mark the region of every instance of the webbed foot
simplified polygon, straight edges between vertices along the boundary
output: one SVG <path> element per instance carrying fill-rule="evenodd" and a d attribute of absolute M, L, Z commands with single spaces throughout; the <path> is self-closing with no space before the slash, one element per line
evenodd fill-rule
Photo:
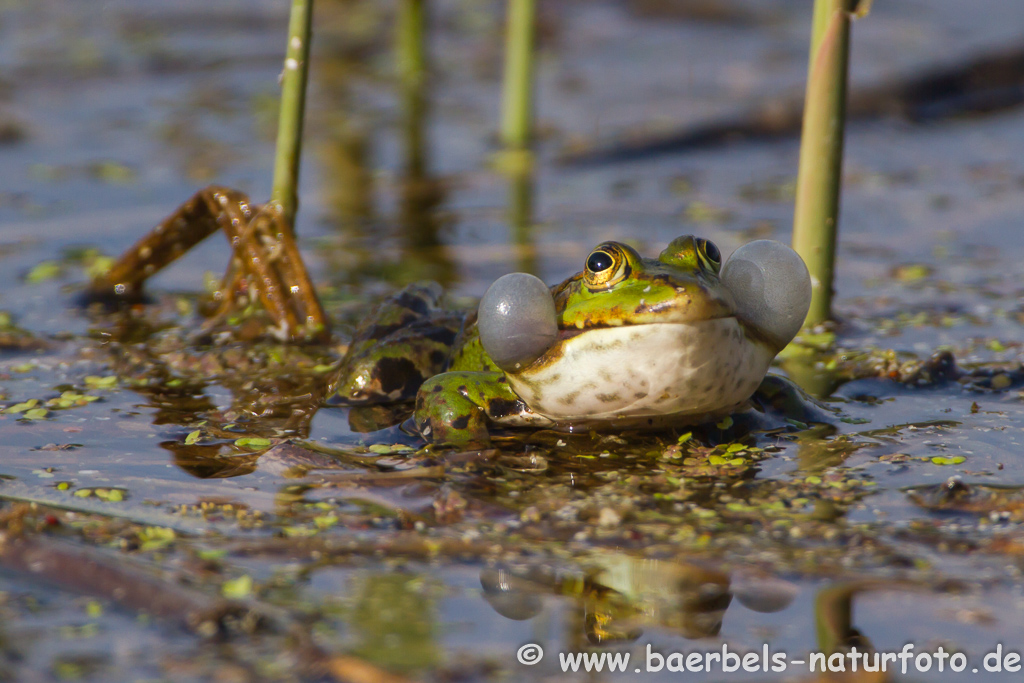
<path fill-rule="evenodd" d="M 782 419 L 800 422 L 807 424 L 816 423 L 833 424 L 839 421 L 835 412 L 812 397 L 791 380 L 777 375 L 768 374 L 763 380 L 751 400 L 760 412 L 780 415 Z"/>

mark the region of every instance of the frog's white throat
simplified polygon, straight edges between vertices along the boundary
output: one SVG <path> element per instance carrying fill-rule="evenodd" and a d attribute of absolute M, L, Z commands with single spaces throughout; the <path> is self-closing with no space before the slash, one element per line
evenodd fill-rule
<path fill-rule="evenodd" d="M 526 372 L 507 376 L 512 387 L 533 412 L 555 421 L 579 423 L 621 421 L 642 423 L 642 418 L 677 416 L 680 422 L 695 422 L 731 411 L 747 400 L 760 384 L 775 354 L 764 344 L 749 338 L 735 316 L 692 323 L 658 323 L 594 329 L 560 342 Z M 562 356 L 555 362 L 546 362 L 554 353 Z"/>

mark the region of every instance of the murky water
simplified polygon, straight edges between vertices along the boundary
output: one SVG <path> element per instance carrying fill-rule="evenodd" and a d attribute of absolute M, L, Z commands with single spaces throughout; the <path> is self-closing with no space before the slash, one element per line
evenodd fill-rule
<path fill-rule="evenodd" d="M 885 118 L 854 124 L 848 132 L 840 251 L 837 344 L 854 355 L 881 348 L 923 358 L 950 349 L 963 369 L 1000 367 L 992 382 L 908 384 L 864 377 L 823 393 L 844 419 L 826 428 L 750 435 L 742 464 L 708 478 L 671 456 L 676 435 L 576 438 L 545 434 L 486 453 L 435 453 L 402 431 L 359 432 L 367 417 L 303 398 L 373 300 L 416 278 L 437 278 L 458 297 L 478 296 L 496 275 L 528 268 L 552 283 L 577 270 L 590 247 L 607 238 L 627 240 L 649 254 L 682 233 L 704 234 L 728 252 L 755 236 L 787 239 L 797 154 L 796 137 L 573 166 L 557 163 L 564 153 L 660 136 L 800 96 L 806 65 L 807 3 L 707 3 L 728 10 L 723 21 L 694 20 L 674 2 L 542 2 L 538 97 L 541 160 L 531 182 L 517 188 L 493 169 L 500 89 L 502 3 L 460 0 L 432 3 L 432 75 L 424 109 L 405 112 L 393 82 L 388 11 L 377 3 L 320 0 L 299 222 L 300 241 L 337 329 L 337 348 L 294 351 L 240 343 L 215 352 L 187 344 L 206 273 L 222 274 L 229 250 L 217 236 L 149 283 L 154 305 L 122 318 L 92 314 L 75 304 L 97 252 L 118 254 L 207 182 L 236 187 L 259 199 L 269 194 L 276 87 L 286 15 L 284 2 L 110 2 L 0 1 L 0 165 L 0 308 L 12 322 L 0 322 L 0 511 L 6 535 L 0 542 L 0 680 L 292 680 L 311 677 L 284 632 L 306 628 L 320 649 L 415 678 L 438 680 L 562 680 L 557 652 L 631 653 L 628 671 L 598 678 L 632 680 L 652 652 L 785 652 L 791 661 L 840 641 L 880 651 L 964 652 L 972 670 L 994 649 L 1021 651 L 1020 629 L 1024 412 L 1020 391 L 1024 111 L 1018 108 L 919 126 Z M 1016 0 L 990 1 L 980 13 L 958 1 L 877 4 L 854 30 L 854 89 L 961 62 L 1020 43 L 1024 10 Z M 221 640 L 176 626 L 96 580 L 57 574 L 16 557 L 65 558 L 83 547 L 133 581 L 156 576 L 191 595 L 241 597 L 278 624 L 263 631 L 239 627 Z M 814 678 L 805 665 L 784 671 L 690 673 L 692 680 L 797 680 Z M 515 652 L 528 642 L 545 648 L 540 664 L 520 665 Z M 237 441 L 252 437 L 305 445 L 300 453 Z M 10 540 L 20 526 L 41 545 L 30 552 Z M 932 667 L 914 680 L 959 680 Z M 644 678 L 675 681 L 681 674 L 667 667 Z M 1007 669 L 985 680 L 1014 679 Z"/>

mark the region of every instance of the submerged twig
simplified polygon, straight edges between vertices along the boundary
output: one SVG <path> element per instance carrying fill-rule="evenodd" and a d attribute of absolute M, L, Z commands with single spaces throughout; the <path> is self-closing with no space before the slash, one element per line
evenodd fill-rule
<path fill-rule="evenodd" d="M 146 613 L 188 629 L 204 632 L 219 628 L 217 624 L 226 616 L 245 612 L 244 606 L 156 578 L 121 561 L 114 562 L 95 552 L 43 537 L 11 535 L 5 538 L 0 533 L 0 568 L 29 573 L 38 578 L 58 585 L 63 588 L 111 601 L 125 608 Z"/>
<path fill-rule="evenodd" d="M 140 297 L 145 280 L 184 254 L 199 242 L 221 229 L 236 249 L 236 264 L 228 272 L 236 274 L 223 284 L 226 290 L 236 281 L 243 282 L 248 291 L 255 291 L 267 312 L 284 327 L 283 335 L 290 339 L 326 339 L 329 335 L 328 322 L 303 262 L 292 232 L 284 224 L 283 210 L 274 203 L 262 208 L 252 205 L 244 193 L 221 187 L 210 187 L 198 193 L 120 257 L 104 275 L 96 278 L 90 287 L 89 296 L 95 299 L 130 299 Z M 222 298 L 229 299 L 234 296 L 234 291 L 222 291 Z"/>
<path fill-rule="evenodd" d="M 301 676 L 319 679 L 327 676 L 340 683 L 404 683 L 409 680 L 355 656 L 331 654 L 314 641 L 307 626 L 296 621 L 285 611 L 257 600 L 238 601 L 215 596 L 162 579 L 126 562 L 123 557 L 113 558 L 102 552 L 77 547 L 65 541 L 26 533 L 22 522 L 31 509 L 24 507 L 7 511 L 0 525 L 0 568 L 27 573 L 61 588 L 109 601 L 124 609 L 148 614 L 203 636 L 260 630 L 288 636 L 288 649 L 292 650 L 296 669 Z"/>
<path fill-rule="evenodd" d="M 451 560 L 461 559 L 474 562 L 507 554 L 519 554 L 523 549 L 514 545 L 439 536 L 425 536 L 417 532 L 401 532 L 387 536 L 370 538 L 337 535 L 325 537 L 285 539 L 279 538 L 236 542 L 226 547 L 231 555 L 241 557 L 286 557 L 292 559 L 311 557 L 334 560 L 346 557 L 367 557 L 378 556 L 424 560 L 441 557 Z"/>
<path fill-rule="evenodd" d="M 442 478 L 446 476 L 445 466 L 435 466 L 415 467 L 410 469 L 384 472 L 354 472 L 339 474 L 316 474 L 317 479 L 323 483 L 336 484 L 344 484 L 348 483 L 361 484 L 388 483 L 386 482 Z"/>

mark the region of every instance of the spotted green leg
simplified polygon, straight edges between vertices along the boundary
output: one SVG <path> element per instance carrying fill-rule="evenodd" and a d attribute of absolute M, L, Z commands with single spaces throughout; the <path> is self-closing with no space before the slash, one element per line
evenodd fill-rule
<path fill-rule="evenodd" d="M 519 417 L 528 423 L 531 415 L 530 411 L 509 386 L 503 372 L 456 371 L 443 373 L 426 381 L 418 391 L 414 420 L 424 438 L 433 443 L 462 447 L 490 445 L 489 424 L 500 419 Z"/>

